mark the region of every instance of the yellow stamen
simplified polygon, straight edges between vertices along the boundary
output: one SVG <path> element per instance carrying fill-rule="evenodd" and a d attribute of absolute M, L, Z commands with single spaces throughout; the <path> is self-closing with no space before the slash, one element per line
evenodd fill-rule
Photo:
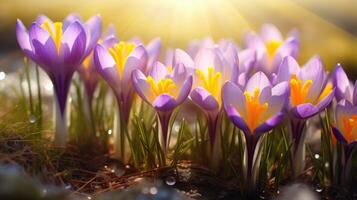
<path fill-rule="evenodd" d="M 169 73 L 171 74 L 173 70 L 173 67 L 169 65 L 167 67 Z"/>
<path fill-rule="evenodd" d="M 62 28 L 62 22 L 54 22 L 53 24 L 53 28 L 52 28 L 51 24 L 47 19 L 41 26 L 41 28 L 47 31 L 50 35 L 54 41 L 57 47 L 57 51 L 59 54 L 60 50 L 62 37 L 63 33 Z M 52 29 L 54 28 L 54 30 Z"/>
<path fill-rule="evenodd" d="M 272 58 L 275 54 L 277 49 L 281 46 L 282 42 L 283 41 L 275 40 L 271 40 L 273 41 L 268 41 L 266 44 L 267 51 L 269 58 Z"/>
<path fill-rule="evenodd" d="M 211 93 L 211 95 L 215 97 L 215 98 L 219 103 L 221 100 L 221 89 L 220 84 L 221 73 L 219 72 L 214 73 L 214 67 L 210 66 L 212 67 L 208 67 L 207 71 L 207 75 L 203 70 L 197 69 L 196 72 L 198 76 L 198 78 L 202 81 L 202 85 L 207 91 Z"/>
<path fill-rule="evenodd" d="M 259 121 L 261 121 L 262 114 L 266 111 L 268 107 L 268 103 L 265 103 L 261 104 L 259 100 L 260 93 L 260 89 L 258 88 L 256 88 L 253 95 L 248 91 L 247 90 L 244 94 L 246 102 L 246 122 L 252 134 L 254 130 L 259 125 Z"/>
<path fill-rule="evenodd" d="M 91 58 L 93 55 L 93 51 L 84 59 L 82 64 L 85 69 L 88 69 L 90 64 Z"/>
<path fill-rule="evenodd" d="M 116 44 L 115 44 L 113 48 L 109 48 L 109 51 L 116 63 L 117 68 L 120 76 L 121 76 L 125 66 L 125 64 L 130 54 L 134 49 L 136 47 L 135 44 L 131 43 L 127 43 L 122 41 Z"/>
<path fill-rule="evenodd" d="M 357 125 L 357 115 L 352 115 L 349 119 L 344 113 L 342 116 L 342 122 L 344 130 L 345 139 L 346 139 L 348 143 L 351 143 L 355 138 L 356 140 L 356 135 L 353 130 Z"/>
<path fill-rule="evenodd" d="M 332 84 L 328 83 L 321 94 L 320 95 L 316 102 L 315 102 L 316 104 L 320 102 L 321 101 L 332 92 L 333 88 Z"/>
<path fill-rule="evenodd" d="M 298 79 L 296 75 L 294 74 L 293 74 L 290 81 L 290 93 L 291 101 L 293 106 L 296 106 L 303 103 L 306 103 L 306 98 L 308 94 L 309 90 L 313 83 L 313 81 L 312 80 L 308 80 L 303 83 L 302 80 Z"/>
<path fill-rule="evenodd" d="M 168 94 L 173 97 L 176 98 L 177 94 L 175 89 L 177 88 L 177 87 L 173 80 L 169 78 L 163 78 L 156 82 L 153 78 L 152 76 L 148 76 L 146 81 L 150 84 L 151 88 L 151 92 L 155 98 L 160 95 L 165 93 Z M 149 100 L 151 101 L 155 100 L 153 99 Z"/>

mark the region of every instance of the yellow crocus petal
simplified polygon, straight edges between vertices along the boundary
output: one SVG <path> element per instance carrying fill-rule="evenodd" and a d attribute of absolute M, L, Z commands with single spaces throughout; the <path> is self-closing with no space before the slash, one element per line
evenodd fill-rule
<path fill-rule="evenodd" d="M 63 25 L 62 22 L 57 22 L 53 23 L 53 28 L 52 28 L 51 24 L 47 19 L 41 26 L 41 28 L 47 31 L 50 35 L 54 41 L 56 45 L 58 54 L 60 52 L 61 42 L 63 33 L 62 28 Z M 54 30 L 52 29 L 54 28 Z"/>
<path fill-rule="evenodd" d="M 124 70 L 125 65 L 128 58 L 131 52 L 135 49 L 136 45 L 132 43 L 127 43 L 122 41 L 116 44 L 115 44 L 113 48 L 110 48 L 108 49 L 114 60 L 115 60 L 119 75 L 121 77 Z"/>
<path fill-rule="evenodd" d="M 258 88 L 256 88 L 253 95 L 248 91 L 247 90 L 244 94 L 246 102 L 246 122 L 252 134 L 259 124 L 260 119 L 265 111 L 266 111 L 268 107 L 268 103 L 265 103 L 261 104 L 259 100 L 260 93 L 260 89 Z"/>
<path fill-rule="evenodd" d="M 160 95 L 165 93 L 168 94 L 174 98 L 175 98 L 178 96 L 176 92 L 175 92 L 177 87 L 175 83 L 172 79 L 168 78 L 163 78 L 156 82 L 153 78 L 152 76 L 148 76 L 146 80 L 149 84 L 151 87 L 151 92 L 153 95 L 153 97 L 154 99 L 150 99 L 150 101 L 153 101 L 156 97 Z"/>
<path fill-rule="evenodd" d="M 281 46 L 282 42 L 283 41 L 275 40 L 271 40 L 273 41 L 268 41 L 266 44 L 267 51 L 269 58 L 272 58 L 275 54 L 277 49 Z"/>
<path fill-rule="evenodd" d="M 93 56 L 93 51 L 83 60 L 82 64 L 85 69 L 88 69 L 90 64 L 91 57 Z"/>
<path fill-rule="evenodd" d="M 220 103 L 221 99 L 220 97 L 221 95 L 221 83 L 220 81 L 221 77 L 221 73 L 219 72 L 214 72 L 214 67 L 210 66 L 212 67 L 208 67 L 207 72 L 206 74 L 203 70 L 198 69 L 196 72 L 200 81 L 202 82 L 202 86 L 209 92 L 210 92 L 212 96 L 214 96 L 216 100 Z"/>
<path fill-rule="evenodd" d="M 312 80 L 308 80 L 303 83 L 303 81 L 299 79 L 298 79 L 296 75 L 292 75 L 290 82 L 290 95 L 291 101 L 293 106 L 296 106 L 300 104 L 306 103 L 306 98 L 313 83 L 313 81 Z"/>
<path fill-rule="evenodd" d="M 342 116 L 342 124 L 344 129 L 344 133 L 345 139 L 346 139 L 348 143 L 350 143 L 354 140 L 356 139 L 356 135 L 353 131 L 354 127 L 355 129 L 357 125 L 357 115 L 352 115 L 351 117 L 347 117 L 344 113 Z"/>
<path fill-rule="evenodd" d="M 320 95 L 316 102 L 316 104 L 320 102 L 321 101 L 326 97 L 332 92 L 333 88 L 332 84 L 328 83 L 321 94 Z"/>

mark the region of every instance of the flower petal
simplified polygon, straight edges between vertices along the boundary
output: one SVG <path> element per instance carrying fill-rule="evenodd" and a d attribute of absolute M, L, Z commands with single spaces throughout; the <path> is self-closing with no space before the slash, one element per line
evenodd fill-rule
<path fill-rule="evenodd" d="M 352 89 L 351 84 L 346 74 L 341 65 L 342 64 L 337 64 L 334 71 L 333 72 L 332 77 L 333 83 L 336 88 L 336 93 L 335 91 L 336 98 L 338 101 L 342 99 L 346 99 L 352 102 Z"/>
<path fill-rule="evenodd" d="M 151 87 L 146 80 L 146 79 L 145 75 L 139 70 L 137 69 L 133 71 L 132 76 L 133 84 L 135 89 L 138 94 L 142 99 L 150 104 L 152 104 L 155 97 L 154 96 L 150 91 L 151 91 Z"/>
<path fill-rule="evenodd" d="M 271 24 L 265 24 L 262 26 L 261 35 L 262 37 L 265 42 L 274 41 L 282 41 L 283 39 L 283 38 L 280 31 L 279 31 L 277 27 Z"/>
<path fill-rule="evenodd" d="M 228 81 L 223 85 L 222 92 L 222 99 L 223 105 L 225 108 L 227 110 L 229 106 L 233 106 L 237 109 L 238 109 L 239 114 L 244 116 L 246 115 L 246 111 L 245 98 L 242 91 L 237 85 L 230 81 Z"/>
<path fill-rule="evenodd" d="M 211 95 L 208 91 L 201 87 L 197 87 L 191 92 L 190 97 L 195 103 L 205 110 L 214 110 L 219 108 L 219 105 L 215 98 Z"/>
<path fill-rule="evenodd" d="M 142 71 L 145 71 L 145 68 L 147 64 L 147 60 L 148 58 L 147 53 L 144 47 L 142 46 L 137 46 L 130 54 L 125 64 L 124 69 L 122 75 L 122 79 L 123 83 L 130 83 L 131 81 L 131 75 L 133 71 L 133 70 L 138 69 Z"/>
<path fill-rule="evenodd" d="M 159 111 L 170 111 L 176 107 L 177 105 L 176 101 L 170 95 L 166 94 L 162 94 L 158 96 L 157 96 L 153 103 L 153 107 Z"/>
<path fill-rule="evenodd" d="M 100 14 L 95 16 L 93 16 L 84 23 L 84 26 L 86 30 L 87 40 L 86 53 L 84 54 L 88 55 L 92 49 L 93 49 L 101 35 L 102 26 L 102 22 Z"/>
<path fill-rule="evenodd" d="M 67 66 L 69 65 L 72 66 L 79 65 L 82 61 L 83 60 L 86 46 L 86 36 L 85 31 L 80 22 L 76 21 L 74 23 L 70 24 L 64 33 L 62 39 L 61 43 L 61 47 L 67 46 L 68 50 L 70 51 L 69 55 L 64 55 L 64 61 Z M 63 48 L 61 49 L 65 49 L 67 48 Z"/>
<path fill-rule="evenodd" d="M 192 87 L 192 84 L 193 80 L 192 75 L 190 75 L 183 84 L 180 91 L 179 95 L 176 100 L 178 105 L 179 104 L 180 104 L 186 99 L 190 92 Z"/>
<path fill-rule="evenodd" d="M 319 109 L 310 103 L 305 103 L 307 104 L 301 104 L 297 106 L 292 109 L 292 114 L 296 117 L 300 119 L 305 119 L 309 118 L 313 116 L 319 112 Z"/>
<path fill-rule="evenodd" d="M 254 91 L 257 87 L 261 91 L 266 87 L 271 87 L 271 84 L 269 80 L 266 75 L 262 72 L 257 72 L 249 79 L 246 85 L 246 86 L 245 90 L 250 92 L 254 92 Z"/>
<path fill-rule="evenodd" d="M 247 125 L 241 116 L 240 113 L 237 112 L 236 107 L 232 106 L 228 106 L 224 108 L 226 109 L 225 110 L 227 115 L 233 123 L 236 126 L 244 132 L 244 133 L 249 134 L 250 134 L 250 131 Z"/>
<path fill-rule="evenodd" d="M 160 38 L 156 38 L 152 40 L 151 40 L 149 44 L 146 47 L 146 48 L 148 55 L 148 61 L 147 66 L 150 68 L 153 64 L 154 62 L 158 60 L 160 54 L 161 48 L 161 40 Z"/>

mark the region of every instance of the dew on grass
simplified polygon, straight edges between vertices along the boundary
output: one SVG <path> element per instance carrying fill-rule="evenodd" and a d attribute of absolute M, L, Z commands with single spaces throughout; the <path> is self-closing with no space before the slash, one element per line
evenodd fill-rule
<path fill-rule="evenodd" d="M 176 184 L 176 180 L 175 177 L 171 176 L 170 176 L 166 178 L 165 183 L 170 186 L 175 185 Z"/>

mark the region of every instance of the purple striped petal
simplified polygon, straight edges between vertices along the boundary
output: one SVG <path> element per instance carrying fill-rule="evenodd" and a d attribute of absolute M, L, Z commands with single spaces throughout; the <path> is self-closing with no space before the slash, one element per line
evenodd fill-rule
<path fill-rule="evenodd" d="M 175 52 L 174 52 L 172 65 L 174 66 L 178 64 L 183 64 L 187 69 L 191 74 L 194 70 L 195 66 L 194 62 L 190 56 L 184 51 L 180 49 L 175 49 Z"/>
<path fill-rule="evenodd" d="M 319 112 L 319 109 L 310 103 L 305 103 L 307 104 L 302 104 L 295 107 L 291 110 L 293 115 L 298 118 L 301 119 L 305 119 L 309 118 L 313 116 Z"/>
<path fill-rule="evenodd" d="M 142 71 L 144 71 L 147 64 L 147 60 L 148 58 L 147 53 L 144 47 L 142 46 L 138 46 L 131 52 L 125 64 L 122 75 L 122 79 L 123 83 L 131 83 L 131 75 L 133 71 L 133 70 L 138 69 Z"/>
<path fill-rule="evenodd" d="M 86 36 L 85 31 L 80 23 L 76 21 L 77 22 L 71 23 L 63 34 L 62 40 L 61 42 L 61 46 L 62 49 L 66 49 L 70 51 L 69 54 L 65 55 L 63 58 L 67 66 L 77 66 L 81 63 L 84 58 L 84 54 L 86 46 Z M 66 47 L 68 48 L 62 48 L 63 47 L 67 46 Z"/>
<path fill-rule="evenodd" d="M 282 122 L 284 118 L 284 114 L 281 112 L 279 112 L 279 113 L 271 117 L 262 124 L 257 127 L 254 132 L 256 133 L 254 134 L 264 133 L 269 131 L 275 127 L 280 123 Z M 259 137 L 259 135 L 256 136 Z"/>
<path fill-rule="evenodd" d="M 156 82 L 157 81 L 158 81 L 164 78 L 167 78 L 170 74 L 166 66 L 161 63 L 162 62 L 156 61 L 153 66 L 151 71 L 150 74 Z"/>
<path fill-rule="evenodd" d="M 257 72 L 249 79 L 246 85 L 246 86 L 245 90 L 250 92 L 253 93 L 256 88 L 260 89 L 260 91 L 266 87 L 271 87 L 271 84 L 269 80 L 266 75 L 262 72 Z"/>
<path fill-rule="evenodd" d="M 230 81 L 228 81 L 223 85 L 222 92 L 222 98 L 223 106 L 224 106 L 226 110 L 231 106 L 233 106 L 237 109 L 239 109 L 240 116 L 241 115 L 246 115 L 245 97 L 241 89 L 236 85 Z"/>
<path fill-rule="evenodd" d="M 192 84 L 193 80 L 192 75 L 190 75 L 183 84 L 181 88 L 180 93 L 176 100 L 176 101 L 178 105 L 182 103 L 186 99 L 190 92 L 192 87 Z"/>
<path fill-rule="evenodd" d="M 177 105 L 176 101 L 170 95 L 166 94 L 162 94 L 157 97 L 156 98 L 153 103 L 153 106 L 156 110 L 166 112 L 166 111 L 170 111 L 174 109 Z"/>
<path fill-rule="evenodd" d="M 337 101 L 339 101 L 342 99 L 346 99 L 350 101 L 352 101 L 352 89 L 350 81 L 347 76 L 345 72 L 340 64 L 337 64 L 334 71 L 333 72 L 332 77 L 333 83 L 336 89 L 336 91 L 335 93 Z"/>
<path fill-rule="evenodd" d="M 92 50 L 95 46 L 97 42 L 101 35 L 102 27 L 102 22 L 101 17 L 100 15 L 96 15 L 87 20 L 84 24 L 85 29 L 86 27 L 87 35 L 87 44 L 86 51 L 85 55 L 88 55 Z"/>
<path fill-rule="evenodd" d="M 320 111 L 326 108 L 332 101 L 335 95 L 335 89 L 333 89 L 330 93 L 329 95 L 328 95 L 324 98 L 316 105 Z"/>
<path fill-rule="evenodd" d="M 152 95 L 151 91 L 151 87 L 146 80 L 146 79 L 145 75 L 139 70 L 137 69 L 133 71 L 132 76 L 133 84 L 136 91 L 141 98 L 145 101 L 150 104 L 154 103 L 152 102 L 149 101 L 154 99 L 153 93 Z"/>
<path fill-rule="evenodd" d="M 229 118 L 233 123 L 236 126 L 240 129 L 245 133 L 247 134 L 251 134 L 249 129 L 247 125 L 243 119 L 234 106 L 227 106 L 225 109 L 226 113 Z"/>
<path fill-rule="evenodd" d="M 211 95 L 208 91 L 201 87 L 197 87 L 191 92 L 190 97 L 193 101 L 195 103 L 201 107 L 205 110 L 214 110 L 219 108 L 219 105 L 215 98 Z"/>

